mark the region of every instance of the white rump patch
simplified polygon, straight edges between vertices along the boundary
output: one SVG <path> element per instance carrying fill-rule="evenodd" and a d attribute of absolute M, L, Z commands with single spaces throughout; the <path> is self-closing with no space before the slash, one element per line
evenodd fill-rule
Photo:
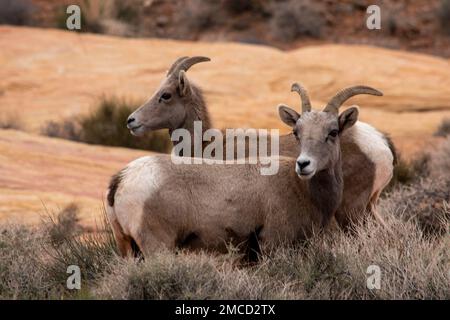
<path fill-rule="evenodd" d="M 122 179 L 117 190 L 115 199 L 115 212 L 122 226 L 125 226 L 127 221 L 133 220 L 138 221 L 138 216 L 143 212 L 143 208 L 146 200 L 151 196 L 153 192 L 157 190 L 162 181 L 162 177 L 160 169 L 160 159 L 156 156 L 147 156 L 136 159 L 127 165 L 122 174 Z"/>
<path fill-rule="evenodd" d="M 357 121 L 355 125 L 346 132 L 353 137 L 353 139 L 363 153 L 367 155 L 375 164 L 376 169 L 373 190 L 373 192 L 383 189 L 389 182 L 393 174 L 393 155 L 389 147 L 389 145 L 384 135 L 369 124 Z"/>

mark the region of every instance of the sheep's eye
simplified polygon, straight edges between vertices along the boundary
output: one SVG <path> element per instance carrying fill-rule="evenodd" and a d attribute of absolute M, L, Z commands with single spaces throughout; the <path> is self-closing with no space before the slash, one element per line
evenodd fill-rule
<path fill-rule="evenodd" d="M 329 136 L 334 137 L 336 137 L 338 134 L 338 130 L 332 130 L 331 132 L 330 130 Z"/>
<path fill-rule="evenodd" d="M 161 99 L 166 100 L 166 101 L 171 99 L 172 95 L 169 93 L 163 93 L 161 97 Z"/>
<path fill-rule="evenodd" d="M 299 138 L 298 135 L 297 131 L 293 130 L 295 131 L 292 132 L 293 134 L 296 138 L 297 140 Z"/>

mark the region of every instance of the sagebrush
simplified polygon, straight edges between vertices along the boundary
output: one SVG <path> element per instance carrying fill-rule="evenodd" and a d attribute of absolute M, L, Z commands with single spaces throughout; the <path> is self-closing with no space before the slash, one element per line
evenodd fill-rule
<path fill-rule="evenodd" d="M 142 104 L 139 101 L 111 96 L 106 97 L 102 96 L 91 110 L 91 112 L 70 120 L 63 120 L 59 122 L 53 121 L 48 122 L 41 130 L 42 134 L 53 137 L 58 137 L 70 140 L 93 144 L 155 151 L 165 153 L 169 151 L 172 145 L 167 133 L 165 130 L 148 133 L 141 137 L 132 136 L 126 126 L 128 116 Z"/>

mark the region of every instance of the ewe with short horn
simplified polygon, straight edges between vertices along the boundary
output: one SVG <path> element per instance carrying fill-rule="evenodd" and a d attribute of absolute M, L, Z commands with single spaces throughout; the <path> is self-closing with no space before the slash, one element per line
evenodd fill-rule
<path fill-rule="evenodd" d="M 192 57 L 184 56 L 177 59 L 171 66 L 167 72 L 166 77 L 152 97 L 148 100 L 129 116 L 127 120 L 127 126 L 133 135 L 140 136 L 149 131 L 167 128 L 170 133 L 179 128 L 183 128 L 192 132 L 194 128 L 194 121 L 201 121 L 205 132 L 210 126 L 209 116 L 201 90 L 193 83 L 189 81 L 185 72 L 195 64 L 202 62 L 210 61 L 209 57 L 197 56 Z"/>
<path fill-rule="evenodd" d="M 176 60 L 174 64 L 171 68 L 168 73 L 168 76 L 173 75 L 174 77 L 178 77 L 178 73 L 181 71 L 185 71 L 189 70 L 189 68 L 198 63 L 211 61 L 210 60 L 210 58 L 202 56 L 196 56 L 192 57 L 183 57 Z"/>
<path fill-rule="evenodd" d="M 168 71 L 167 73 L 167 77 L 168 77 L 172 74 L 174 70 L 178 65 L 180 62 L 190 57 L 186 56 L 182 56 L 184 57 L 179 57 L 172 65 Z"/>

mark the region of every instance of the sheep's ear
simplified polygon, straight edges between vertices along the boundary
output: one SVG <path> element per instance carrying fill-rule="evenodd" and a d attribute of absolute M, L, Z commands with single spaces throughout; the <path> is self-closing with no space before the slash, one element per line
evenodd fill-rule
<path fill-rule="evenodd" d="M 295 127 L 297 121 L 300 117 L 300 114 L 299 114 L 294 110 L 282 104 L 278 106 L 279 115 L 281 120 L 286 124 L 291 127 Z"/>
<path fill-rule="evenodd" d="M 341 133 L 345 130 L 353 126 L 356 122 L 358 120 L 359 110 L 357 106 L 352 106 L 340 114 L 338 119 L 339 123 L 339 132 Z"/>
<path fill-rule="evenodd" d="M 180 95 L 181 97 L 186 96 L 190 89 L 190 85 L 184 70 L 182 70 L 179 72 L 178 83 L 178 87 Z"/>

